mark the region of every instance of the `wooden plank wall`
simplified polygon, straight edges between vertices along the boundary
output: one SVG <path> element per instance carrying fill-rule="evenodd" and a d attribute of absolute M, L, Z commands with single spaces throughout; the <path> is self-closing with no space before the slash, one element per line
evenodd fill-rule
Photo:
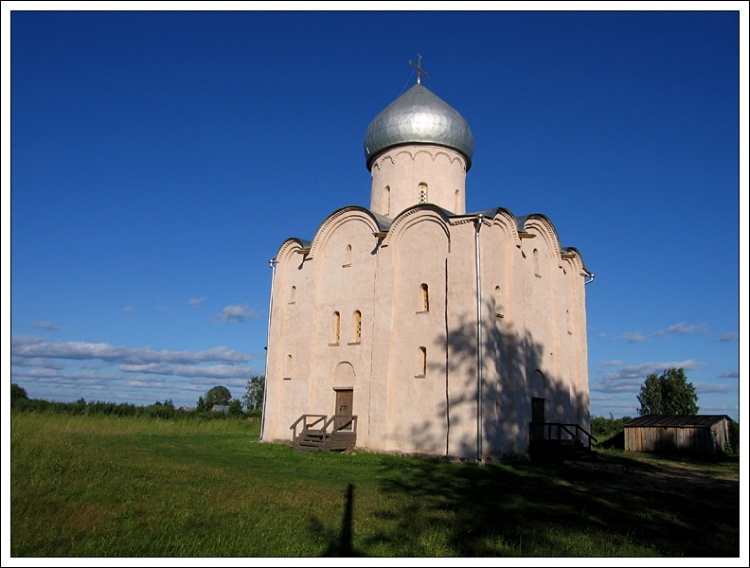
<path fill-rule="evenodd" d="M 694 427 L 672 428 L 663 427 L 635 428 L 625 428 L 625 450 L 637 452 L 656 452 L 687 451 L 706 454 L 714 454 L 722 452 L 727 438 L 727 430 L 725 422 L 719 422 L 711 427 L 711 429 L 703 427 L 699 428 Z"/>

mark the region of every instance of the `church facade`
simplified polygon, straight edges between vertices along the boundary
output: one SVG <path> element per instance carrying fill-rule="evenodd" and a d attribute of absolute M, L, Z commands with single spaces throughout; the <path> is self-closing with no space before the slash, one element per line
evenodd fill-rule
<path fill-rule="evenodd" d="M 309 241 L 291 238 L 282 243 L 274 259 L 268 338 L 265 399 L 261 430 L 261 441 L 291 441 L 293 424 L 303 415 L 356 416 L 356 447 L 370 450 L 477 458 L 527 454 L 534 433 L 530 423 L 576 424 L 588 430 L 589 418 L 585 285 L 593 279 L 576 248 L 563 248 L 553 224 L 542 214 L 517 217 L 502 207 L 466 213 L 466 178 L 475 145 L 469 125 L 457 111 L 421 84 L 419 76 L 416 84 L 377 115 L 365 135 L 365 159 L 372 178 L 370 207 L 348 206 L 329 214 Z"/>

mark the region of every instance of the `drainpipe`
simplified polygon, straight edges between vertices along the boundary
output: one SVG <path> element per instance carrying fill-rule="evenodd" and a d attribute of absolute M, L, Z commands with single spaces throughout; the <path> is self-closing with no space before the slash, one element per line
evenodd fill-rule
<path fill-rule="evenodd" d="M 269 266 L 272 270 L 271 293 L 270 293 L 267 337 L 266 356 L 264 379 L 264 387 L 261 422 L 260 426 L 259 441 L 263 439 L 266 407 L 268 378 L 268 360 L 269 362 L 268 348 L 270 343 L 271 323 L 271 317 L 273 305 L 273 298 L 275 274 L 275 270 L 277 262 L 273 259 L 269 261 Z"/>
<path fill-rule="evenodd" d="M 476 269 L 477 307 L 477 459 L 482 462 L 483 458 L 482 440 L 483 436 L 482 417 L 482 397 L 483 375 L 482 369 L 483 365 L 482 332 L 482 319 L 481 315 L 482 311 L 481 274 L 480 251 L 480 243 L 479 234 L 483 219 L 483 215 L 479 214 L 476 219 L 475 232 Z"/>
<path fill-rule="evenodd" d="M 592 283 L 594 280 L 595 276 L 592 272 L 592 274 L 590 274 L 590 280 L 585 281 L 584 283 L 585 285 L 588 284 Z"/>

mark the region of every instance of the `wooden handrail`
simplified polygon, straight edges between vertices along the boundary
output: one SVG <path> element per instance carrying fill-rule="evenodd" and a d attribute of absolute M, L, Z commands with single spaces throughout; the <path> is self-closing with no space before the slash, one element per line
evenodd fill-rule
<path fill-rule="evenodd" d="M 338 450 L 355 446 L 352 440 L 356 440 L 357 420 L 357 415 L 334 415 L 329 418 L 325 415 L 311 414 L 303 414 L 289 427 L 293 431 L 292 442 L 295 446 L 304 443 L 305 447 L 329 448 L 333 447 Z M 348 436 L 333 437 L 338 432 L 346 433 Z M 300 425 L 302 425 L 301 432 L 297 432 Z M 319 428 L 313 428 L 316 424 Z M 350 438 L 353 433 L 354 437 Z"/>
<path fill-rule="evenodd" d="M 581 434 L 585 435 L 587 443 L 587 447 L 592 448 L 592 440 L 598 443 L 598 439 L 585 429 L 577 424 L 549 422 L 530 422 L 530 427 L 543 427 L 546 432 L 544 439 L 554 440 L 552 439 L 560 440 L 562 439 L 561 432 L 564 431 L 573 439 L 580 439 Z M 552 433 L 552 427 L 556 427 L 557 436 L 553 438 Z"/>
<path fill-rule="evenodd" d="M 331 432 L 334 433 L 342 430 L 351 424 L 353 429 L 351 431 L 356 433 L 357 417 L 356 415 L 341 415 L 337 414 L 330 417 L 325 423 L 322 429 L 323 432 L 326 433 L 330 425 L 334 423 L 334 427 Z M 337 424 L 336 419 L 342 419 L 346 421 Z"/>
<path fill-rule="evenodd" d="M 324 424 L 327 418 L 327 415 L 309 414 L 302 414 L 290 427 L 290 429 L 293 430 L 293 437 L 292 441 L 295 443 L 298 437 L 297 428 L 300 422 L 303 422 L 302 430 L 304 430 L 314 426 L 323 420 Z M 313 422 L 308 422 L 308 418 L 314 418 Z"/>
<path fill-rule="evenodd" d="M 319 429 L 324 436 L 328 436 L 329 428 L 331 433 L 341 431 L 351 425 L 352 427 L 352 432 L 356 433 L 357 429 L 357 415 L 332 415 L 330 418 L 326 415 L 312 414 L 303 414 L 289 427 L 293 431 L 292 443 L 296 442 L 299 436 L 298 430 L 298 426 L 302 423 L 301 431 L 314 427 L 322 422 L 322 426 Z"/>

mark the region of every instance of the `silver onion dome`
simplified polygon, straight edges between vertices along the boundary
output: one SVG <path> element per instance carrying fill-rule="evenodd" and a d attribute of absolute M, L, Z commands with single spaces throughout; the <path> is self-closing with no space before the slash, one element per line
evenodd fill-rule
<path fill-rule="evenodd" d="M 473 135 L 467 122 L 456 110 L 421 84 L 417 83 L 378 114 L 368 127 L 365 137 L 364 146 L 368 170 L 377 155 L 387 148 L 403 144 L 422 143 L 446 146 L 463 154 L 467 160 L 467 172 L 471 165 L 471 160 L 474 149 Z"/>

